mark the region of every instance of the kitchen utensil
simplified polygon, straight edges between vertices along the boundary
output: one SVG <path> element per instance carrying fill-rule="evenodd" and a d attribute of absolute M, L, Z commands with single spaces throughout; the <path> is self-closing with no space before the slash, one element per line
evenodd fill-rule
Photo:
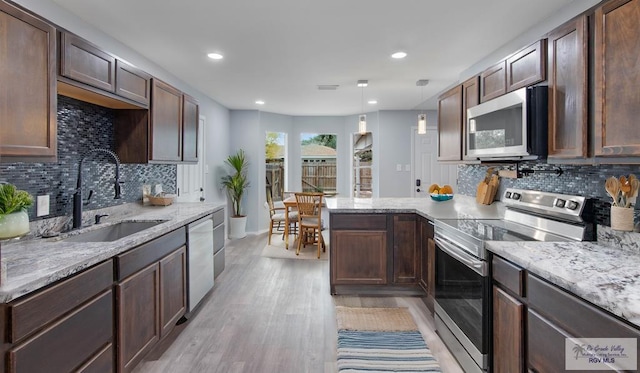
<path fill-rule="evenodd" d="M 620 186 L 619 181 L 616 177 L 612 176 L 606 180 L 605 185 L 605 189 L 610 196 L 612 197 L 613 201 L 612 205 L 614 206 L 618 206 L 618 195 L 620 192 Z"/>
<path fill-rule="evenodd" d="M 633 175 L 630 175 L 630 182 L 631 189 L 629 193 L 628 192 L 629 198 L 628 196 L 626 207 L 631 207 L 632 209 L 635 205 L 639 189 L 640 189 L 640 181 L 637 179 Z M 633 176 L 633 178 L 631 178 L 631 176 Z"/>

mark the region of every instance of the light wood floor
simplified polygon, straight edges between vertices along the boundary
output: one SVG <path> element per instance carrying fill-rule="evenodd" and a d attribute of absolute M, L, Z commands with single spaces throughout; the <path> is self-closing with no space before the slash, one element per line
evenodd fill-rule
<path fill-rule="evenodd" d="M 232 372 L 289 373 L 336 372 L 336 333 L 335 306 L 391 307 L 396 306 L 408 307 L 433 353 L 441 365 L 443 372 L 463 372 L 434 331 L 433 320 L 420 298 L 406 297 L 383 297 L 331 296 L 329 290 L 329 261 L 312 260 L 272 259 L 259 255 L 266 244 L 266 233 L 226 242 L 226 269 L 216 280 L 214 289 L 190 320 L 180 325 L 137 366 L 135 373 L 180 372 Z"/>

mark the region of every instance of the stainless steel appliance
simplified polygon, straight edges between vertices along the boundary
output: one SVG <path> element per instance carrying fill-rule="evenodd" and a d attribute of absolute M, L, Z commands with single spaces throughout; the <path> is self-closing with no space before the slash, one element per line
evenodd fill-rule
<path fill-rule="evenodd" d="M 548 110 L 547 87 L 543 86 L 536 86 L 517 90 L 475 106 L 467 110 L 467 121 L 465 130 L 466 140 L 465 158 L 476 160 L 516 159 L 514 160 L 545 158 L 547 154 L 547 116 Z"/>
<path fill-rule="evenodd" d="M 594 230 L 592 201 L 583 197 L 516 189 L 507 189 L 502 196 L 502 201 L 508 206 L 503 220 L 435 220 L 436 261 L 435 310 L 435 325 L 438 333 L 466 372 L 485 372 L 490 365 L 491 331 L 491 286 L 485 241 L 550 241 L 593 240 L 595 236 Z"/>
<path fill-rule="evenodd" d="M 188 276 L 189 280 L 188 284 L 189 288 L 188 294 L 189 314 L 195 309 L 203 298 L 214 287 L 214 226 L 213 215 L 209 216 L 189 224 L 188 229 Z"/>

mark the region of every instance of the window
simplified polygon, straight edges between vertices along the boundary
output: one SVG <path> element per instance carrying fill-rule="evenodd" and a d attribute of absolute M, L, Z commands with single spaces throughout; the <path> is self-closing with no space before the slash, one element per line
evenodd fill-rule
<path fill-rule="evenodd" d="M 302 190 L 306 192 L 313 192 L 336 193 L 336 184 L 337 135 L 331 134 L 301 133 L 302 181 Z"/>
<path fill-rule="evenodd" d="M 285 173 L 286 149 L 286 133 L 276 132 L 267 132 L 265 142 L 265 150 L 266 184 L 267 192 L 271 192 L 271 195 L 274 201 L 281 201 L 286 187 L 285 184 L 286 180 Z"/>

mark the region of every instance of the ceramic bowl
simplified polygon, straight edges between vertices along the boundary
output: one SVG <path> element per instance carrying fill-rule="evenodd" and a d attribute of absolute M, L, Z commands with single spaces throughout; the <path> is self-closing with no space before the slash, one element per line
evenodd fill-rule
<path fill-rule="evenodd" d="M 432 199 L 435 201 L 445 201 L 450 200 L 453 198 L 453 194 L 439 194 L 434 193 L 430 194 L 431 199 Z"/>

